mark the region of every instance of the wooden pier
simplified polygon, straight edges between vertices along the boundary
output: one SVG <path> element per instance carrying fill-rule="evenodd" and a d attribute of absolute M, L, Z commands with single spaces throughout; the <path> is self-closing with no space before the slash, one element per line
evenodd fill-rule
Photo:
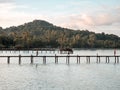
<path fill-rule="evenodd" d="M 105 58 L 105 63 L 110 63 L 110 58 L 114 58 L 114 63 L 116 63 L 114 64 L 119 63 L 119 58 L 120 56 L 116 56 L 112 55 L 109 56 L 103 55 L 98 56 L 97 54 L 97 56 L 93 55 L 86 55 L 88 56 L 80 55 L 66 55 L 62 56 L 58 55 L 50 56 L 37 56 L 33 55 L 27 56 L 17 55 L 19 56 L 0 56 L 0 58 L 7 58 L 7 63 L 10 64 L 10 58 L 18 58 L 18 64 L 21 64 L 21 58 L 25 58 L 26 57 L 30 58 L 30 63 L 33 64 L 34 63 L 34 59 L 35 57 L 39 57 L 43 58 L 43 64 L 46 64 L 47 60 L 47 58 L 51 58 L 49 57 L 55 58 L 55 64 L 58 64 L 59 58 L 66 58 L 66 64 L 70 64 L 70 58 L 74 57 L 75 59 L 76 57 L 76 63 L 79 64 L 80 64 L 81 59 L 82 57 L 86 58 L 86 63 L 89 63 L 93 60 L 90 58 L 94 57 L 92 58 L 96 58 L 96 63 L 100 63 L 101 62 L 101 58 Z"/>
<path fill-rule="evenodd" d="M 26 49 L 28 48 L 18 49 L 7 48 L 3 48 L 1 49 L 0 47 L 0 50 L 1 52 L 6 51 L 6 52 L 9 51 L 10 52 L 15 51 L 13 52 L 20 51 L 18 52 L 23 51 L 28 51 L 29 52 L 30 51 L 35 52 L 33 51 L 38 51 L 42 53 L 44 50 L 47 54 L 47 52 L 52 53 L 53 52 L 54 54 L 56 50 L 59 51 L 61 51 L 57 48 L 30 48 Z"/>

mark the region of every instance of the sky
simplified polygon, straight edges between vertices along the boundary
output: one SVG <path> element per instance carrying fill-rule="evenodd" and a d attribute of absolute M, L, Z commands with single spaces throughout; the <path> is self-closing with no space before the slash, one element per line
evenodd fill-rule
<path fill-rule="evenodd" d="M 37 19 L 38 20 L 44 20 L 54 24 L 54 25 L 72 29 L 79 30 L 87 30 L 92 31 L 98 33 L 104 32 L 110 34 L 115 34 L 119 36 L 120 36 L 120 0 L 0 0 L 0 26 L 4 28 L 6 28 L 12 26 L 17 26 L 25 23 L 30 22 Z"/>

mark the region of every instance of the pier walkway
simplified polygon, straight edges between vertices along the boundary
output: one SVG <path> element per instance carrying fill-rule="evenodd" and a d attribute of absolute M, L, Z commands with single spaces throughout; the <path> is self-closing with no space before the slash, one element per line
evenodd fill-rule
<path fill-rule="evenodd" d="M 7 58 L 7 63 L 10 64 L 10 58 L 18 58 L 18 64 L 21 64 L 21 58 L 27 57 L 25 58 L 30 58 L 30 63 L 33 64 L 34 62 L 34 58 L 37 57 L 41 57 L 43 61 L 43 64 L 46 64 L 47 60 L 47 58 L 51 58 L 50 57 L 54 58 L 56 65 L 59 61 L 59 58 L 65 58 L 66 62 L 66 64 L 70 64 L 70 60 L 73 60 L 69 58 L 73 58 L 72 57 L 76 58 L 76 63 L 79 64 L 81 63 L 79 62 L 83 59 L 81 59 L 82 57 L 86 58 L 86 63 L 89 63 L 93 60 L 90 58 L 94 57 L 92 58 L 96 58 L 96 63 L 100 63 L 101 62 L 101 58 L 105 58 L 105 63 L 109 63 L 110 62 L 110 58 L 114 58 L 114 63 L 119 63 L 119 58 L 120 56 L 115 55 L 117 56 L 111 55 L 56 55 L 56 53 L 53 57 L 53 55 L 49 56 L 43 55 L 45 56 L 37 56 L 33 55 L 25 56 L 20 55 L 16 56 L 0 56 L 0 58 Z"/>

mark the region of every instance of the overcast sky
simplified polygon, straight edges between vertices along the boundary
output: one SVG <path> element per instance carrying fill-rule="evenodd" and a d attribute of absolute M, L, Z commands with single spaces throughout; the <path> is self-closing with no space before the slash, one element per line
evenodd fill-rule
<path fill-rule="evenodd" d="M 26 22 L 28 22 L 36 19 L 45 20 L 56 25 L 73 29 L 85 29 L 96 32 L 103 32 L 108 33 L 115 34 L 120 36 L 120 0 L 0 0 L 0 26 L 4 28 L 12 26 L 15 26 L 23 24 Z"/>

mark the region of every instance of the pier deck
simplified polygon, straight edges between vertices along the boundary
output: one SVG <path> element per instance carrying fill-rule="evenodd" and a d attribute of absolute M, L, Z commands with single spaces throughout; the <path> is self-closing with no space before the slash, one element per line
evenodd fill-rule
<path fill-rule="evenodd" d="M 113 56 L 115 55 L 56 55 L 52 56 L 54 55 L 48 56 L 47 55 L 41 56 L 32 55 L 26 56 L 19 55 L 17 56 L 0 56 L 0 58 L 7 58 L 7 63 L 10 64 L 10 58 L 14 58 L 12 57 L 17 58 L 19 58 L 18 63 L 21 64 L 21 58 L 26 58 L 24 57 L 32 58 L 30 60 L 32 65 L 35 57 L 39 57 L 43 58 L 43 63 L 46 64 L 46 58 L 51 58 L 49 57 L 55 58 L 55 63 L 58 63 L 60 57 L 61 58 L 65 58 L 66 59 L 66 63 L 69 64 L 70 62 L 70 58 L 74 57 L 75 59 L 76 57 L 77 64 L 80 64 L 80 59 L 81 57 L 85 57 L 86 58 L 86 62 L 89 63 L 90 63 L 92 57 L 96 58 L 96 63 L 100 63 L 102 57 L 106 59 L 106 61 L 104 62 L 109 63 L 110 61 L 111 56 L 113 59 L 114 57 L 115 63 L 119 63 L 119 58 L 120 56 L 119 55 Z"/>

